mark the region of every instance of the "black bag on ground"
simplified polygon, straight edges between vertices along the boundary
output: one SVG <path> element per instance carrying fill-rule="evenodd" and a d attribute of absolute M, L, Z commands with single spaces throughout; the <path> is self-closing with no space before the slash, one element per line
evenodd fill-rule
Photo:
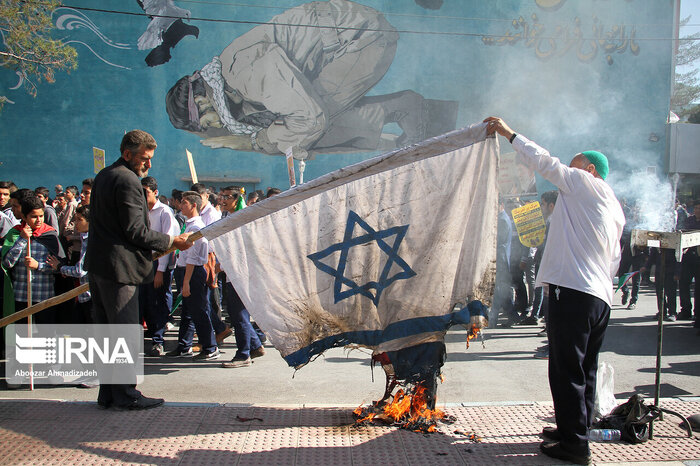
<path fill-rule="evenodd" d="M 646 442 L 649 438 L 649 424 L 660 416 L 662 412 L 676 416 L 683 420 L 683 424 L 688 432 L 688 437 L 692 436 L 691 428 L 686 418 L 679 414 L 673 411 L 653 405 L 646 405 L 643 399 L 640 395 L 636 394 L 630 397 L 628 401 L 616 407 L 607 415 L 594 424 L 593 428 L 600 429 L 615 429 L 620 431 L 622 440 L 634 444 Z"/>

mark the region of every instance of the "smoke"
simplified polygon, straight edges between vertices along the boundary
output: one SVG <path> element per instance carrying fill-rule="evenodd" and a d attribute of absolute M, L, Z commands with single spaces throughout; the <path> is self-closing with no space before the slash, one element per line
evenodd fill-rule
<path fill-rule="evenodd" d="M 676 221 L 675 210 L 675 188 L 669 181 L 660 179 L 654 171 L 643 169 L 637 169 L 631 172 L 611 173 L 607 180 L 615 192 L 618 198 L 630 208 L 627 220 L 627 228 L 632 228 L 645 230 L 669 232 L 675 230 Z"/>

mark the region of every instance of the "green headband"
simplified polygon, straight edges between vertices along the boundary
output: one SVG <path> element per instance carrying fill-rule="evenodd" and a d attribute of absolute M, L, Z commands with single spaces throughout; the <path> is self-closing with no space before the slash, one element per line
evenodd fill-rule
<path fill-rule="evenodd" d="M 595 167 L 597 172 L 603 180 L 605 180 L 609 172 L 608 158 L 600 152 L 591 150 L 590 151 L 581 152 Z"/>

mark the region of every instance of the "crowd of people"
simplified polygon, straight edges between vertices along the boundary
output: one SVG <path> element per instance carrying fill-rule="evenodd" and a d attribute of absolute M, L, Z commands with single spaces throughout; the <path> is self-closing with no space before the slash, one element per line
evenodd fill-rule
<path fill-rule="evenodd" d="M 220 357 L 219 347 L 228 336 L 234 335 L 238 347 L 234 359 L 221 365 L 228 368 L 249 366 L 252 360 L 265 354 L 265 335 L 253 322 L 230 281 L 220 267 L 206 240 L 202 238 L 194 242 L 193 248 L 164 255 L 152 263 L 152 282 L 139 284 L 138 302 L 139 320 L 143 326 L 148 343 L 145 353 L 153 357 L 190 357 L 194 360 L 211 360 Z M 3 240 L 2 261 L 4 287 L 0 287 L 5 316 L 89 282 L 85 261 L 89 239 L 91 217 L 97 214 L 90 198 L 95 180 L 88 177 L 82 181 L 82 187 L 55 185 L 53 195 L 47 187 L 20 188 L 10 181 L 0 181 L 0 236 Z M 172 189 L 170 198 L 159 192 L 157 180 L 149 175 L 140 180 L 148 211 L 150 229 L 173 237 L 185 233 L 192 233 L 234 212 L 280 192 L 277 188 L 253 191 L 247 194 L 242 186 L 210 187 L 198 182 L 187 191 Z M 86 291 L 74 299 L 34 314 L 34 322 L 42 324 L 76 324 L 96 322 L 91 291 Z M 174 327 L 175 313 L 181 314 L 177 346 L 166 352 L 164 334 Z M 27 280 L 27 268 L 32 272 L 30 289 Z"/>
<path fill-rule="evenodd" d="M 700 279 L 700 260 L 696 246 L 685 249 L 681 262 L 677 261 L 673 250 L 663 254 L 661 249 L 636 246 L 632 244 L 632 232 L 640 223 L 640 212 L 637 206 L 622 199 L 621 203 L 626 220 L 621 240 L 621 261 L 616 274 L 619 282 L 615 284 L 620 292 L 620 303 L 630 311 L 636 308 L 641 283 L 654 288 L 658 302 L 658 311 L 663 313 L 663 320 L 671 322 L 678 320 L 693 321 L 694 328 L 700 328 L 700 319 L 694 299 L 698 294 L 698 283 Z M 500 200 L 499 208 L 497 277 L 494 298 L 494 307 L 500 317 L 501 327 L 544 325 L 541 336 L 546 336 L 547 300 L 543 298 L 543 288 L 535 285 L 535 278 L 539 268 L 549 228 L 549 219 L 555 207 L 558 191 L 549 191 L 541 195 L 540 206 L 546 225 L 545 239 L 538 247 L 526 247 L 521 243 L 511 212 L 526 203 L 517 198 L 505 198 Z M 693 203 L 690 214 L 685 204 L 677 203 L 676 212 L 676 231 L 700 231 L 700 200 Z M 549 356 L 546 344 L 535 352 L 535 357 L 545 359 Z M 649 276 L 654 269 L 654 280 Z M 653 318 L 658 319 L 658 312 Z"/>
<path fill-rule="evenodd" d="M 74 300 L 35 314 L 38 323 L 96 323 L 100 324 L 143 323 L 151 343 L 146 354 L 206 361 L 220 358 L 219 345 L 234 332 L 237 350 L 233 359 L 221 365 L 230 368 L 244 367 L 264 354 L 264 334 L 253 326 L 248 313 L 205 238 L 193 233 L 261 198 L 261 193 L 251 193 L 245 203 L 243 187 L 229 185 L 218 192 L 196 182 L 188 191 L 173 191 L 171 199 L 160 195 L 156 179 L 147 175 L 157 144 L 149 133 L 135 130 L 125 134 L 120 147 L 121 157 L 93 178 L 83 180 L 80 195 L 76 186 L 56 186 L 53 200 L 47 188 L 19 189 L 10 182 L 0 182 L 0 225 L 2 238 L 3 311 L 6 315 L 74 287 L 76 281 L 89 283 L 89 290 Z M 502 198 L 498 222 L 497 280 L 492 307 L 506 317 L 505 325 L 539 323 L 540 316 L 545 318 L 548 341 L 549 377 L 557 427 L 543 429 L 541 449 L 547 456 L 583 464 L 591 462 L 588 434 L 592 421 L 598 355 L 610 317 L 615 277 L 631 276 L 631 292 L 623 287 L 622 300 L 631 310 L 636 304 L 640 276 L 656 264 L 656 285 L 660 315 L 676 320 L 676 283 L 681 282 L 681 318 L 691 318 L 690 284 L 694 281 L 696 301 L 700 265 L 696 249 L 685 251 L 682 263 L 676 263 L 674 255 L 652 250 L 647 254 L 630 246 L 634 211 L 623 207 L 605 181 L 609 170 L 607 156 L 594 150 L 576 154 L 568 167 L 532 141 L 516 133 L 498 117 L 486 119 L 489 134 L 497 133 L 507 138 L 522 161 L 559 189 L 542 194 L 541 205 L 546 222 L 546 247 L 528 248 L 521 245 L 510 214 L 516 205 Z M 144 397 L 137 389 L 135 382 L 120 384 L 101 384 L 97 402 L 102 408 L 147 409 L 163 404 L 164 399 Z M 173 312 L 181 301 L 177 346 L 166 352 L 163 338 Z M 679 215 L 678 229 L 700 230 L 700 202 L 695 203 L 692 215 Z M 222 319 L 222 308 L 228 314 L 230 326 Z M 695 327 L 700 324 L 696 302 Z M 269 189 L 266 198 L 280 191 Z"/>

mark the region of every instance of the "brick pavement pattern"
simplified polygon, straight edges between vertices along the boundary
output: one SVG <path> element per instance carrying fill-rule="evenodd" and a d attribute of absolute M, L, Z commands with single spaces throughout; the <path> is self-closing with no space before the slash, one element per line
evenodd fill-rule
<path fill-rule="evenodd" d="M 387 426 L 353 426 L 352 408 L 328 407 L 283 407 L 170 404 L 148 411 L 118 412 L 97 409 L 96 403 L 48 401 L 2 400 L 0 404 L 0 464 L 128 464 L 231 465 L 399 465 L 541 465 L 562 464 L 538 453 L 542 426 L 554 423 L 551 403 L 508 404 L 445 407 L 445 411 L 456 418 L 456 423 L 440 426 L 441 433 L 421 434 Z M 592 443 L 593 464 L 642 463 L 664 461 L 696 464 L 700 456 L 700 438 L 696 435 L 688 439 L 675 417 L 666 415 L 665 421 L 655 422 L 655 439 L 640 445 L 620 443 Z M 700 412 L 700 401 L 662 400 L 661 405 L 687 416 Z M 469 432 L 478 435 L 482 440 L 476 443 L 468 439 Z"/>

